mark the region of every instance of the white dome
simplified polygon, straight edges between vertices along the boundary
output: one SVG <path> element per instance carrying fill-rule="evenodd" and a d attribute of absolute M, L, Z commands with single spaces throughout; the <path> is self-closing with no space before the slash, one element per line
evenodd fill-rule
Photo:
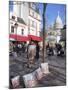
<path fill-rule="evenodd" d="M 59 29 L 63 28 L 62 20 L 61 19 L 59 15 L 59 11 L 58 13 L 58 16 L 57 16 L 54 26 L 55 24 L 55 29 Z"/>

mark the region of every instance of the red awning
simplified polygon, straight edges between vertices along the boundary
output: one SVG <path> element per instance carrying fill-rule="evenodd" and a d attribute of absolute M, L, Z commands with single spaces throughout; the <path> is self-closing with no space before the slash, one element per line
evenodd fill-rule
<path fill-rule="evenodd" d="M 13 34 L 10 34 L 9 37 L 14 39 L 18 41 L 28 41 L 29 40 L 28 37 L 24 36 L 17 35 Z"/>
<path fill-rule="evenodd" d="M 43 39 L 40 37 L 32 35 L 30 35 L 28 36 L 30 40 L 38 41 L 42 41 Z"/>

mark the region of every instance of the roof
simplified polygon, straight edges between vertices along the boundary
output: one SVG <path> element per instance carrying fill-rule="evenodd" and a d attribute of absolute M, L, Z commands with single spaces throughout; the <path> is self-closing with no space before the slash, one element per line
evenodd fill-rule
<path fill-rule="evenodd" d="M 22 18 L 18 17 L 17 16 L 17 20 L 18 22 L 26 25 L 26 24 Z"/>

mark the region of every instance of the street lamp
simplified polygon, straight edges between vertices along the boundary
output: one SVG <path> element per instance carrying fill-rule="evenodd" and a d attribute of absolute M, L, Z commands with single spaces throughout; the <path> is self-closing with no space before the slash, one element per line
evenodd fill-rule
<path fill-rule="evenodd" d="M 17 40 L 17 30 L 18 24 L 16 22 L 14 25 L 16 29 L 16 42 Z M 15 43 L 18 45 L 18 42 Z M 17 49 L 17 53 L 18 55 L 18 51 Z"/>
<path fill-rule="evenodd" d="M 16 29 L 16 41 L 17 39 L 17 30 L 18 24 L 16 22 L 14 25 Z"/>

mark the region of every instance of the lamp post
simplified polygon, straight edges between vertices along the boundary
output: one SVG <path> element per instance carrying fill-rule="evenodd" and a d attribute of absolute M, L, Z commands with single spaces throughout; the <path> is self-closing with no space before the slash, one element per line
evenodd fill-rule
<path fill-rule="evenodd" d="M 18 24 L 16 22 L 14 25 L 16 29 L 16 43 L 18 46 L 17 37 L 17 30 Z M 17 49 L 17 53 L 18 55 L 18 51 Z"/>
<path fill-rule="evenodd" d="M 16 22 L 14 25 L 16 29 L 16 41 L 17 39 L 17 30 L 18 24 Z"/>

